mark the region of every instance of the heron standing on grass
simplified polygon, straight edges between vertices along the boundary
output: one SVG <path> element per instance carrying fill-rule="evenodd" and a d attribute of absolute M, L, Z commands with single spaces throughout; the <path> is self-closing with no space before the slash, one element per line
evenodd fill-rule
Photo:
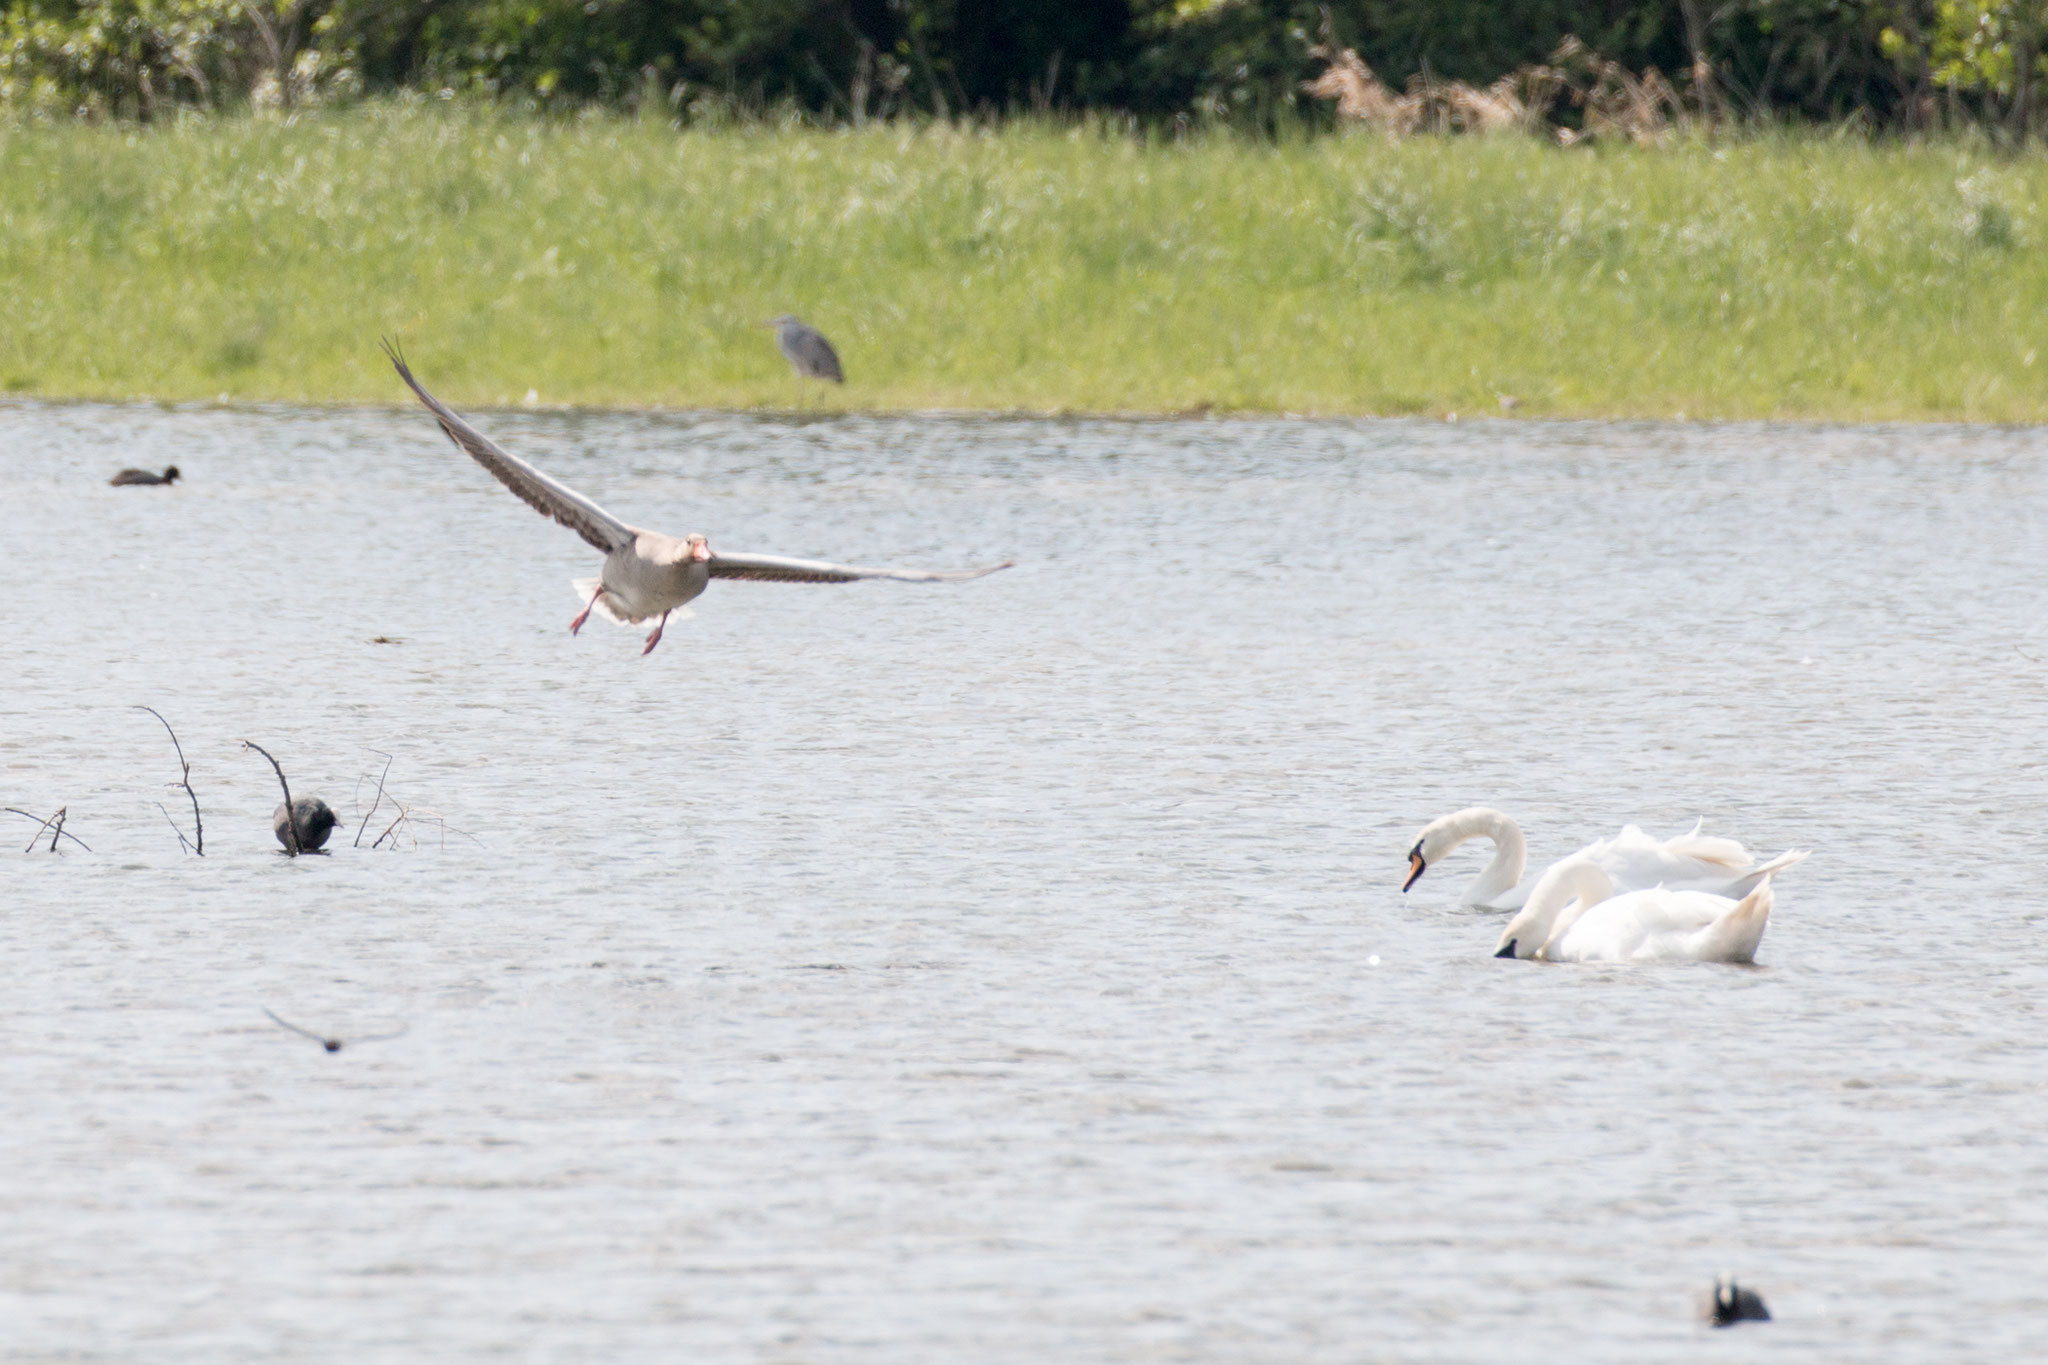
<path fill-rule="evenodd" d="M 800 378 L 812 378 L 843 384 L 844 376 L 838 355 L 824 335 L 791 314 L 784 314 L 762 325 L 775 328 L 778 348 Z"/>

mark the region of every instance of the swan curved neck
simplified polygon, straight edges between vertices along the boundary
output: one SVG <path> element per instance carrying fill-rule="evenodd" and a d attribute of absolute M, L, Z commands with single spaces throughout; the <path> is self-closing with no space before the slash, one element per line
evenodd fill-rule
<path fill-rule="evenodd" d="M 1605 872 L 1587 858 L 1566 859 L 1547 870 L 1532 890 L 1524 906 L 1503 930 L 1501 941 L 1504 949 L 1512 943 L 1515 956 L 1533 957 L 1591 907 L 1613 894 L 1613 886 Z"/>
<path fill-rule="evenodd" d="M 1496 847 L 1493 858 L 1465 890 L 1463 900 L 1468 904 L 1479 904 L 1491 901 L 1518 885 L 1526 869 L 1526 842 L 1516 822 L 1504 813 L 1487 808 L 1473 808 L 1451 817 L 1447 824 L 1457 843 L 1480 836 L 1491 839 Z"/>

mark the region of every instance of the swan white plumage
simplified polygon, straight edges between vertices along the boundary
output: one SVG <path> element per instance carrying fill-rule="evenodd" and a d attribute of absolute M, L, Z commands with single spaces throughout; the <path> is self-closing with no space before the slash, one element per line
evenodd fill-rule
<path fill-rule="evenodd" d="M 1701 892 L 1655 888 L 1617 894 L 1607 874 L 1591 859 L 1575 856 L 1556 863 L 1541 876 L 1524 907 L 1503 931 L 1495 957 L 1539 958 L 1551 962 L 1609 962 L 1676 961 L 1751 963 L 1768 922 L 1773 900 L 1769 874 L 1741 899 Z"/>
<path fill-rule="evenodd" d="M 1689 833 L 1659 841 L 1632 824 L 1613 837 L 1590 844 L 1570 856 L 1593 860 L 1620 892 L 1662 887 L 1741 898 L 1772 874 L 1806 857 L 1805 852 L 1788 852 L 1762 865 L 1737 840 L 1703 835 L 1699 824 Z M 1410 852 L 1410 871 L 1402 891 L 1410 889 L 1426 870 L 1470 839 L 1485 837 L 1495 842 L 1495 856 L 1461 894 L 1460 903 L 1480 909 L 1517 910 L 1526 904 L 1534 886 L 1523 881 L 1527 860 L 1526 840 L 1513 818 L 1493 808 L 1475 807 L 1438 818 L 1424 827 Z"/>

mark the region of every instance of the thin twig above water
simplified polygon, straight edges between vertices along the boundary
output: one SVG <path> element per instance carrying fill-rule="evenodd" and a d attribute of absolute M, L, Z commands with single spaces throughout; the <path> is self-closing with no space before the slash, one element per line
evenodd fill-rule
<path fill-rule="evenodd" d="M 285 823 L 287 834 L 286 852 L 289 856 L 298 857 L 301 851 L 297 828 L 297 821 L 288 784 L 281 767 L 273 756 L 266 750 L 250 741 L 244 740 L 244 747 L 256 751 L 268 760 L 276 773 L 284 793 Z"/>
<path fill-rule="evenodd" d="M 408 823 L 410 811 L 402 802 L 395 802 L 399 807 L 399 814 L 373 842 L 372 847 L 373 851 L 403 823 Z M 397 840 L 393 838 L 393 848 L 397 848 Z"/>
<path fill-rule="evenodd" d="M 393 760 L 393 756 L 382 751 L 370 750 L 386 759 L 384 767 L 379 776 L 376 795 L 371 808 L 364 813 L 352 846 L 359 847 L 361 835 L 365 830 L 369 819 L 380 806 L 384 795 L 384 784 Z"/>
<path fill-rule="evenodd" d="M 46 829 L 51 833 L 50 852 L 56 852 L 59 836 L 70 839 L 88 853 L 92 851 L 83 841 L 63 828 L 68 816 L 68 807 L 61 807 L 49 818 L 38 817 L 19 808 L 4 808 L 5 812 L 20 815 L 39 824 L 39 828 L 25 847 L 24 852 L 32 851 Z"/>
<path fill-rule="evenodd" d="M 169 734 L 181 765 L 181 779 L 167 785 L 184 789 L 193 807 L 195 822 L 195 837 L 189 844 L 161 803 L 157 803 L 176 833 L 182 850 L 188 848 L 197 856 L 203 857 L 203 825 L 196 795 L 189 782 L 190 766 L 182 751 L 182 746 L 169 722 L 155 708 L 145 705 L 138 705 L 133 708 L 145 710 L 157 718 Z"/>

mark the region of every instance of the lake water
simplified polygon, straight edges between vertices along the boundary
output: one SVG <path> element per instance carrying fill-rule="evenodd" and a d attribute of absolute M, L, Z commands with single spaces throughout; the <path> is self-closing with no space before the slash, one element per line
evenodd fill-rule
<path fill-rule="evenodd" d="M 0 817 L 0 1094 L 0 1348 L 12 1360 L 1513 1361 L 2011 1361 L 2048 1355 L 2048 792 L 2048 432 L 1636 425 L 831 419 L 481 413 L 479 426 L 629 520 L 743 550 L 937 567 L 1020 561 L 967 585 L 716 583 L 646 659 L 636 630 L 566 627 L 596 556 L 463 459 L 422 413 L 0 405 L 0 805 L 55 811 L 92 850 L 22 853 L 33 824 Z M 1513 811 L 1543 861 L 1632 822 L 1814 852 L 1783 879 L 1757 967 L 1569 968 L 1491 958 L 1502 917 L 1455 907 L 1483 842 L 1398 892 L 1417 827 L 1475 802 Z M 344 815 L 333 857 L 286 859 L 271 838 L 277 781 L 248 738 Z M 1718 1269 L 1761 1289 L 1777 1321 L 1713 1333 L 1692 1315 Z M 205 819 L 205 859 L 183 855 L 157 801 L 191 832 L 168 737 L 137 704 L 157 706 L 182 738 Z M 366 819 L 382 755 L 411 819 L 371 852 L 394 808 Z M 320 1033 L 404 1035 L 331 1053 L 268 1022 L 264 1008 Z M 105 487 L 125 463 L 184 470 L 173 489 Z"/>

